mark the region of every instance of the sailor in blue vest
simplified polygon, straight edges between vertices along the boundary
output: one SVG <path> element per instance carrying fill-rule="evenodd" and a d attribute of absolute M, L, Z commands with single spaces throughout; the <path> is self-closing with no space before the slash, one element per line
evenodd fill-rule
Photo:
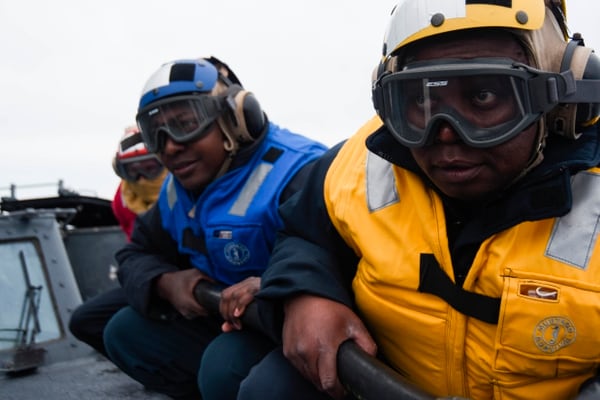
<path fill-rule="evenodd" d="M 267 338 L 242 329 L 239 318 L 259 288 L 261 276 L 267 265 L 277 231 L 282 225 L 278 210 L 279 205 L 302 187 L 310 164 L 327 149 L 321 144 L 282 128 L 269 121 L 253 94 L 244 89 L 239 80 L 227 65 L 213 57 L 204 59 L 180 60 L 164 64 L 148 80 L 139 104 L 137 121 L 148 150 L 156 153 L 169 171 L 156 205 L 137 219 L 130 243 L 116 254 L 119 265 L 119 279 L 129 303 L 112 317 L 104 330 L 104 342 L 108 356 L 116 365 L 147 388 L 177 398 L 227 399 L 236 397 L 239 383 L 251 368 L 272 346 Z M 194 298 L 193 289 L 201 279 L 224 284 L 220 308 L 222 319 L 210 315 Z"/>

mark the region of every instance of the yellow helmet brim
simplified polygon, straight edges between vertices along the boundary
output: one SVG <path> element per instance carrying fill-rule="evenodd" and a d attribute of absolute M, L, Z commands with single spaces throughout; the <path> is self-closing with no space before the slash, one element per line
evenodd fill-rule
<path fill-rule="evenodd" d="M 545 14 L 545 0 L 513 0 L 510 7 L 485 3 L 465 4 L 465 0 L 445 0 L 441 2 L 402 2 L 396 6 L 392 14 L 384 40 L 385 45 L 384 58 L 406 45 L 419 40 L 441 34 L 465 29 L 498 27 L 528 30 L 536 30 L 541 28 L 544 22 Z"/>

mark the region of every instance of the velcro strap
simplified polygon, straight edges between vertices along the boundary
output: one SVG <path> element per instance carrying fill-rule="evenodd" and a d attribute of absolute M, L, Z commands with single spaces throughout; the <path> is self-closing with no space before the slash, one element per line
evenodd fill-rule
<path fill-rule="evenodd" d="M 281 155 L 283 154 L 284 150 L 279 148 L 274 147 L 270 147 L 262 157 L 262 160 L 269 163 L 274 164 Z"/>
<path fill-rule="evenodd" d="M 191 228 L 186 228 L 183 233 L 183 237 L 182 244 L 185 247 L 190 249 L 195 250 L 202 254 L 207 254 L 207 251 L 204 236 L 196 236 L 193 232 Z"/>
<path fill-rule="evenodd" d="M 501 299 L 487 296 L 467 291 L 456 285 L 441 268 L 433 254 L 420 254 L 420 280 L 418 289 L 420 292 L 432 294 L 441 298 L 458 311 L 464 314 L 478 319 L 491 324 L 497 324 L 499 316 L 500 305 Z"/>

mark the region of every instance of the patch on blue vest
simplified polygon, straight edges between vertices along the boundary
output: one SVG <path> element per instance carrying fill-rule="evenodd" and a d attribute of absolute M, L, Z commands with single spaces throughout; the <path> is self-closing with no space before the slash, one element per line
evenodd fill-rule
<path fill-rule="evenodd" d="M 232 242 L 227 244 L 224 248 L 224 254 L 226 258 L 231 264 L 236 265 L 241 265 L 245 263 L 250 257 L 250 251 L 247 246 L 241 243 L 236 242 Z"/>

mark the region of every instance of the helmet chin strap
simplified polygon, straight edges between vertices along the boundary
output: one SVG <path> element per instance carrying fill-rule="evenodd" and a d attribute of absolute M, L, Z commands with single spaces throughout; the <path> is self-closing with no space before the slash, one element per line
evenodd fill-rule
<path fill-rule="evenodd" d="M 223 143 L 225 151 L 228 153 L 226 158 L 217 173 L 213 179 L 217 179 L 226 173 L 229 169 L 233 160 L 239 149 L 240 145 L 230 130 L 222 114 L 216 121 L 225 139 Z M 224 68 L 220 68 L 219 73 L 222 78 L 217 81 L 215 88 L 211 91 L 211 95 L 215 96 L 226 92 L 228 87 L 226 83 L 224 83 L 222 79 L 229 80 L 227 79 L 228 71 Z"/>
<path fill-rule="evenodd" d="M 515 177 L 506 187 L 510 187 L 518 181 L 544 160 L 543 150 L 546 144 L 546 140 L 548 133 L 546 127 L 545 119 L 541 118 L 538 122 L 538 128 L 537 139 L 531 156 L 529 160 L 527 165 L 520 174 Z"/>
<path fill-rule="evenodd" d="M 214 178 L 217 179 L 223 175 L 228 171 L 231 164 L 240 147 L 238 142 L 236 141 L 227 127 L 227 124 L 223 120 L 221 116 L 217 120 L 218 125 L 220 128 L 225 138 L 224 143 L 224 150 L 228 153 L 226 158 Z"/>

